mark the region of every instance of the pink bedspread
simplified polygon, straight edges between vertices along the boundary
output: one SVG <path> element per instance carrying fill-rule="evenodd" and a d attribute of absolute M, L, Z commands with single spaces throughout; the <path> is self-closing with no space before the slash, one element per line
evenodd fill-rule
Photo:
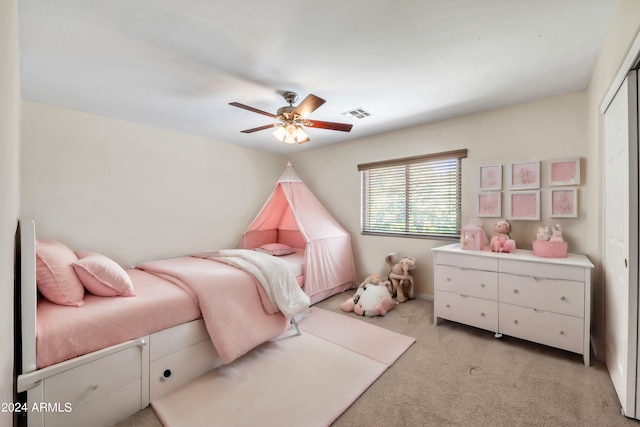
<path fill-rule="evenodd" d="M 38 303 L 37 312 L 37 355 L 36 364 L 38 369 L 133 339 L 141 337 L 199 318 L 200 314 L 198 307 L 187 293 L 166 280 L 139 270 L 126 270 L 132 280 L 136 294 L 134 297 L 101 297 L 86 293 L 83 307 L 73 307 L 58 305 L 41 298 Z"/>
<path fill-rule="evenodd" d="M 231 266 L 206 259 L 191 257 L 181 257 L 145 262 L 135 267 L 171 281 L 191 293 L 198 303 L 206 326 L 213 343 L 224 363 L 228 363 L 259 345 L 282 334 L 287 329 L 288 323 L 284 316 L 273 307 L 261 286 L 250 274 Z"/>

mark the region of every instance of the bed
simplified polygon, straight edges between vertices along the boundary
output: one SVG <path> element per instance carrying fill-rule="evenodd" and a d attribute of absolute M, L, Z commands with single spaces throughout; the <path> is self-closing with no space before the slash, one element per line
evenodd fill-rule
<path fill-rule="evenodd" d="M 31 220 L 20 220 L 19 259 L 21 355 L 18 368 L 17 390 L 24 398 L 23 411 L 29 426 L 111 425 L 125 418 L 205 372 L 240 357 L 258 345 L 283 334 L 309 306 L 309 299 L 300 288 L 301 260 L 304 256 L 299 250 L 279 258 L 254 251 L 231 250 L 202 252 L 182 257 L 144 262 L 125 272 L 119 295 L 103 295 L 102 288 L 86 287 L 82 300 L 58 301 L 42 288 L 42 255 L 36 256 L 35 223 Z M 86 265 L 101 266 L 109 262 L 93 253 L 78 253 L 78 262 L 73 266 L 79 278 L 84 278 Z M 269 287 L 261 282 L 279 280 L 285 285 Z M 277 267 L 272 270 L 263 267 L 272 263 Z M 254 258 L 262 264 L 253 264 Z"/>

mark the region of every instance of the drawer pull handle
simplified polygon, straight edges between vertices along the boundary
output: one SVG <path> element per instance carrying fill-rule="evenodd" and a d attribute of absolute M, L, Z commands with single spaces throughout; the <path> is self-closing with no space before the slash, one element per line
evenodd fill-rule
<path fill-rule="evenodd" d="M 485 288 L 486 286 L 483 282 L 482 284 L 481 282 L 480 287 Z"/>
<path fill-rule="evenodd" d="M 559 333 L 561 335 L 565 335 L 565 332 L 562 330 L 560 330 Z"/>
<path fill-rule="evenodd" d="M 481 317 L 485 317 L 485 313 L 483 312 L 481 312 Z"/>
<path fill-rule="evenodd" d="M 518 319 L 514 320 L 514 324 L 519 324 L 518 320 L 516 320 Z"/>
<path fill-rule="evenodd" d="M 91 389 L 94 390 L 96 390 L 98 388 L 99 384 L 98 383 L 94 383 L 91 385 Z"/>
<path fill-rule="evenodd" d="M 450 282 L 451 280 L 450 276 L 449 278 L 448 276 L 446 279 L 447 282 Z"/>
<path fill-rule="evenodd" d="M 568 299 L 564 296 L 563 295 L 560 299 L 563 301 L 566 301 Z"/>
<path fill-rule="evenodd" d="M 446 308 L 450 308 L 450 304 L 446 304 Z"/>
<path fill-rule="evenodd" d="M 163 373 L 163 378 L 167 379 L 171 377 L 172 373 L 173 372 L 169 369 L 166 369 Z"/>
<path fill-rule="evenodd" d="M 519 290 L 518 289 L 514 289 L 513 292 L 515 294 L 519 293 Z"/>

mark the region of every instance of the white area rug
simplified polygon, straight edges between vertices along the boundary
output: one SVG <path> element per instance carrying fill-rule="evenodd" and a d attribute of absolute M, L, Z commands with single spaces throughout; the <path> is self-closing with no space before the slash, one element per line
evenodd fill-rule
<path fill-rule="evenodd" d="M 328 426 L 345 410 L 390 366 L 414 343 L 415 339 L 365 323 L 360 320 L 314 307 L 300 323 L 303 333 L 300 337 L 291 332 L 262 345 L 235 361 L 209 372 L 181 389 L 153 403 L 153 409 L 166 427 L 211 426 Z"/>

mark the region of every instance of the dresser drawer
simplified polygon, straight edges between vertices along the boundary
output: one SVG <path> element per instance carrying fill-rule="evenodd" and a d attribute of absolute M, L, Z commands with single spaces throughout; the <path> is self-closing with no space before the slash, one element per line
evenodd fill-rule
<path fill-rule="evenodd" d="M 547 345 L 581 354 L 584 352 L 584 326 L 583 319 L 549 312 L 500 303 L 499 307 L 500 325 L 500 333 Z"/>
<path fill-rule="evenodd" d="M 499 272 L 543 278 L 548 278 L 578 281 L 584 282 L 585 278 L 585 271 L 583 267 L 549 263 L 524 261 L 505 259 L 499 259 Z"/>
<path fill-rule="evenodd" d="M 150 401 L 155 401 L 186 384 L 197 377 L 223 363 L 210 340 L 206 340 L 187 347 L 156 360 L 150 363 Z"/>
<path fill-rule="evenodd" d="M 436 252 L 436 264 L 446 265 L 469 268 L 470 269 L 492 271 L 497 271 L 498 267 L 498 259 L 490 256 L 485 257 L 480 255 L 481 253 L 477 252 L 467 255 L 467 254 L 443 252 Z"/>
<path fill-rule="evenodd" d="M 510 304 L 584 318 L 584 283 L 566 280 L 544 278 L 500 273 L 499 278 L 499 300 Z"/>
<path fill-rule="evenodd" d="M 151 362 L 189 346 L 204 341 L 211 340 L 202 319 L 197 319 L 150 335 L 150 344 L 149 355 Z"/>
<path fill-rule="evenodd" d="M 436 318 L 439 317 L 495 332 L 498 330 L 498 303 L 493 301 L 437 290 L 434 303 Z"/>
<path fill-rule="evenodd" d="M 44 389 L 44 402 L 55 402 L 70 403 L 73 409 L 133 382 L 138 381 L 137 400 L 139 404 L 141 398 L 139 385 L 142 374 L 142 350 L 140 346 L 133 346 L 53 376 L 45 380 Z"/>
<path fill-rule="evenodd" d="M 493 300 L 497 300 L 498 296 L 498 273 L 494 272 L 442 265 L 436 266 L 436 289 L 443 290 L 464 295 Z"/>

